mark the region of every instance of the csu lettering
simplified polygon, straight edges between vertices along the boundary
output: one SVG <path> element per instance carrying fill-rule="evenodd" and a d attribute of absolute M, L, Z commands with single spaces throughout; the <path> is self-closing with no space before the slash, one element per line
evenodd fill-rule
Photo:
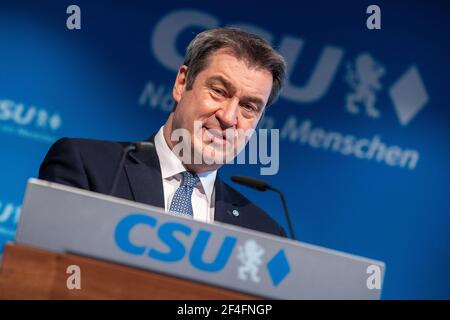
<path fill-rule="evenodd" d="M 158 227 L 158 221 L 154 218 L 145 214 L 135 213 L 124 217 L 117 225 L 115 231 L 115 242 L 120 249 L 130 254 L 137 255 L 146 255 L 152 259 L 168 263 L 178 262 L 186 256 L 187 249 L 180 237 L 186 238 L 191 237 L 193 231 L 190 227 L 178 222 L 166 222 Z M 210 272 L 216 272 L 222 270 L 225 266 L 229 259 L 237 241 L 235 237 L 229 236 L 225 236 L 217 252 L 213 261 L 204 261 L 203 256 L 205 252 L 211 236 L 211 232 L 200 229 L 195 236 L 194 241 L 188 253 L 190 262 L 192 266 L 200 270 Z M 140 225 L 149 227 L 156 230 L 158 239 L 168 250 L 161 250 L 143 245 L 139 245 L 131 242 L 130 235 L 132 229 Z"/>

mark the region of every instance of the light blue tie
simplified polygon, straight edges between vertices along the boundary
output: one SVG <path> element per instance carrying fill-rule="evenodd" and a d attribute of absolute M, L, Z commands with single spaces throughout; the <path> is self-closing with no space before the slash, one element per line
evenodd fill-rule
<path fill-rule="evenodd" d="M 194 173 L 187 171 L 181 173 L 182 177 L 181 185 L 179 187 L 176 191 L 173 197 L 170 207 L 170 211 L 183 215 L 187 215 L 188 216 L 193 217 L 192 200 L 191 200 L 193 189 L 199 181 L 199 177 Z"/>

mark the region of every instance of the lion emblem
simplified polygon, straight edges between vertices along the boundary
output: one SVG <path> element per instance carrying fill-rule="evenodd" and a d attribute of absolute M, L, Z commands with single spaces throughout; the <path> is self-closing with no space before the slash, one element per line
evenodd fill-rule
<path fill-rule="evenodd" d="M 354 64 L 350 63 L 347 64 L 347 72 L 345 80 L 353 91 L 346 96 L 346 110 L 353 114 L 359 114 L 359 109 L 358 104 L 364 105 L 366 114 L 372 118 L 378 118 L 380 115 L 380 111 L 375 108 L 376 97 L 375 92 L 382 88 L 381 84 L 379 81 L 380 77 L 384 75 L 385 69 L 380 65 L 367 53 L 363 53 L 358 56 Z"/>
<path fill-rule="evenodd" d="M 255 240 L 247 240 L 243 246 L 238 246 L 238 252 L 237 259 L 241 262 L 241 266 L 238 269 L 238 278 L 242 280 L 247 280 L 249 277 L 251 281 L 258 283 L 260 281 L 260 277 L 258 276 L 259 266 L 262 262 L 262 257 L 265 252 L 264 248 L 258 245 Z"/>

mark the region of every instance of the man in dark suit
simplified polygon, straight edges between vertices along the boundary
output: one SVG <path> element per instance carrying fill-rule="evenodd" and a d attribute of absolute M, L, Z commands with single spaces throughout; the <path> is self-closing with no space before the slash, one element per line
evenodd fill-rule
<path fill-rule="evenodd" d="M 266 213 L 220 179 L 216 171 L 225 163 L 233 159 L 243 148 L 248 141 L 249 133 L 255 129 L 267 106 L 275 101 L 281 88 L 285 72 L 285 62 L 262 38 L 233 28 L 220 28 L 199 33 L 188 46 L 184 64 L 180 67 L 173 88 L 174 108 L 165 124 L 149 140 L 154 147 L 129 153 L 118 181 L 115 196 L 163 208 L 168 212 L 186 215 L 208 223 L 218 221 L 277 235 L 285 236 L 284 230 Z M 124 150 L 130 143 L 79 139 L 64 139 L 59 140 L 51 147 L 40 168 L 38 178 L 106 194 L 110 192 L 116 170 Z"/>

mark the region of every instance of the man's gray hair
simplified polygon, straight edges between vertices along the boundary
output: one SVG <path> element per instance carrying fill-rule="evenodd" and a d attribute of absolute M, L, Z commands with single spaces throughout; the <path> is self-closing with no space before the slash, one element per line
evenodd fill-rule
<path fill-rule="evenodd" d="M 192 40 L 188 46 L 184 63 L 188 67 L 186 89 L 191 90 L 197 75 L 208 66 L 208 59 L 217 50 L 224 48 L 230 49 L 230 53 L 237 58 L 245 60 L 250 66 L 267 70 L 271 72 L 273 79 L 272 89 L 266 106 L 268 106 L 275 102 L 283 85 L 286 69 L 286 65 L 283 57 L 274 50 L 271 45 L 259 36 L 231 27 L 212 29 L 200 33 Z"/>

